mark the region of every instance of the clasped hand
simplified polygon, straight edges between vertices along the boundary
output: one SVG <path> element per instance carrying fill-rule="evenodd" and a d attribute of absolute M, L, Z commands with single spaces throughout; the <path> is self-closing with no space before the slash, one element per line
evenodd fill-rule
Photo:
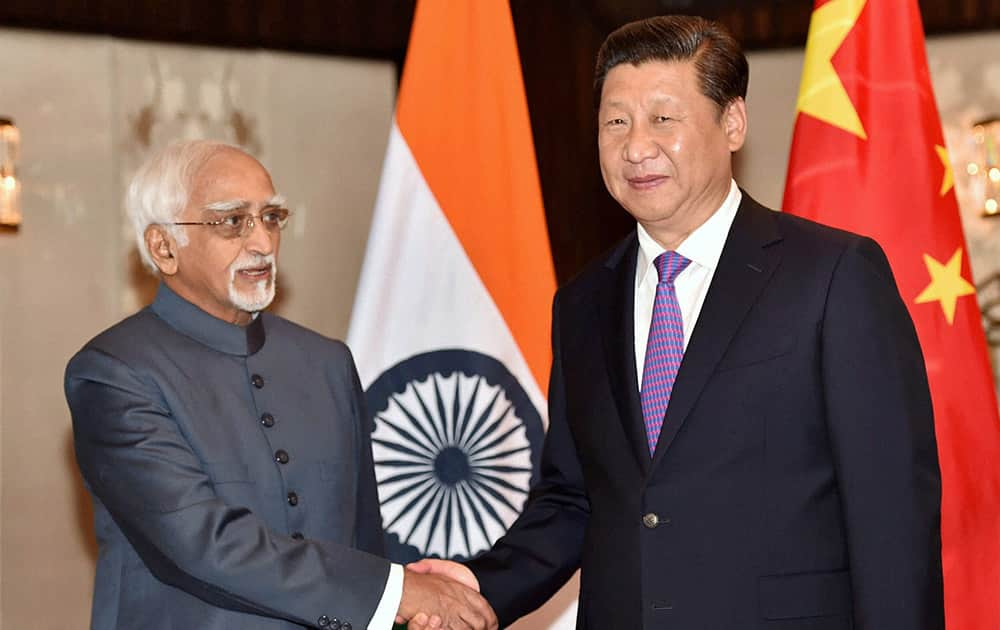
<path fill-rule="evenodd" d="M 498 621 L 491 607 L 479 593 L 479 584 L 472 572 L 463 565 L 448 560 L 425 559 L 407 566 L 404 574 L 403 593 L 396 619 L 397 623 L 407 622 L 409 630 L 435 630 L 439 629 L 456 630 L 497 630 Z"/>

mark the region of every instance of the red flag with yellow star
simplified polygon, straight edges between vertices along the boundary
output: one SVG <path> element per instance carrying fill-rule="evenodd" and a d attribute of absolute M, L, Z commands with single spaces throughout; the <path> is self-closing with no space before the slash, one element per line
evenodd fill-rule
<path fill-rule="evenodd" d="M 931 391 L 942 477 L 942 541 L 946 618 L 949 630 L 995 630 L 1000 628 L 1000 437 L 997 402 L 947 153 L 929 75 L 917 0 L 816 0 L 810 25 L 784 201 L 785 211 L 875 238 L 884 247 L 922 343 Z"/>

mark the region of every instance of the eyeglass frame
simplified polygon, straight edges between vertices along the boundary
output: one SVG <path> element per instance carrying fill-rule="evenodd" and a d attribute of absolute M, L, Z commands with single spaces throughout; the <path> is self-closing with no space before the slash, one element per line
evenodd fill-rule
<path fill-rule="evenodd" d="M 268 234 L 278 233 L 283 230 L 293 213 L 286 207 L 278 206 L 262 209 L 258 215 L 248 211 L 228 211 L 225 217 L 214 221 L 194 221 L 168 222 L 167 225 L 184 226 L 211 226 L 216 227 L 224 225 L 225 221 L 231 217 L 239 216 L 244 218 L 242 222 L 243 227 L 239 234 L 221 237 L 227 240 L 244 239 L 252 232 L 258 220 Z M 280 212 L 284 210 L 285 216 L 279 219 L 275 225 L 276 229 L 269 227 L 263 216 L 268 213 Z"/>

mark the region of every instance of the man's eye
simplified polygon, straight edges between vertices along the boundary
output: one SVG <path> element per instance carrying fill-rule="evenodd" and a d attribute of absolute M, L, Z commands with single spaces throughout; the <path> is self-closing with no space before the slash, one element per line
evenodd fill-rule
<path fill-rule="evenodd" d="M 278 211 L 268 211 L 261 215 L 261 220 L 266 223 L 275 225 L 281 222 L 282 214 Z"/>
<path fill-rule="evenodd" d="M 607 121 L 606 124 L 608 126 L 618 126 L 623 125 L 625 124 L 625 120 L 620 118 L 615 118 Z"/>
<path fill-rule="evenodd" d="M 221 220 L 221 224 L 227 227 L 235 228 L 240 226 L 244 223 L 244 219 L 243 215 L 239 214 L 233 214 L 225 217 Z"/>

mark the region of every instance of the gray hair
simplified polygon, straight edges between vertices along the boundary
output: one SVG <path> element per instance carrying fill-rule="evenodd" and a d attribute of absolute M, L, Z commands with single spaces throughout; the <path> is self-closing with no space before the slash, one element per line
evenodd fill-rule
<path fill-rule="evenodd" d="M 180 246 L 186 246 L 188 239 L 182 227 L 172 225 L 187 204 L 193 179 L 208 160 L 220 152 L 228 150 L 244 151 L 236 146 L 207 139 L 172 143 L 146 161 L 135 173 L 127 190 L 125 202 L 127 213 L 134 229 L 138 251 L 145 266 L 157 275 L 158 270 L 145 243 L 145 231 L 150 225 L 160 224 L 169 230 Z"/>

